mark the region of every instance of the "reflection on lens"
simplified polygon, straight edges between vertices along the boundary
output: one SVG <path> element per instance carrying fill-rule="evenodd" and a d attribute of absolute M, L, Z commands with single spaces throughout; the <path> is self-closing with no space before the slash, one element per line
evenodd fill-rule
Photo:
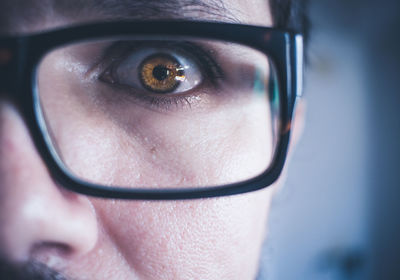
<path fill-rule="evenodd" d="M 246 180 L 261 174 L 271 165 L 279 135 L 279 89 L 273 65 L 266 55 L 254 49 L 234 43 L 201 39 L 164 37 L 156 38 L 133 37 L 129 38 L 114 38 L 72 44 L 54 50 L 43 57 L 37 73 L 37 93 L 52 148 L 65 167 L 74 176 L 88 182 L 108 186 L 135 188 L 196 188 L 225 185 Z"/>

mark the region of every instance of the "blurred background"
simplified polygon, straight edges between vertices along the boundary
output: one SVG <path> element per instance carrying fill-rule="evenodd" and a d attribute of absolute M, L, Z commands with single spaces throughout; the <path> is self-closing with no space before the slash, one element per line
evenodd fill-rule
<path fill-rule="evenodd" d="M 300 279 L 327 279 L 400 280 L 400 74 L 400 0 L 311 0 L 310 14 L 313 27 L 309 52 L 310 63 L 306 75 L 305 98 L 307 102 L 307 113 L 304 134 L 289 166 L 289 175 L 286 185 L 274 199 L 269 226 L 269 234 L 265 243 L 259 279 L 287 280 Z"/>

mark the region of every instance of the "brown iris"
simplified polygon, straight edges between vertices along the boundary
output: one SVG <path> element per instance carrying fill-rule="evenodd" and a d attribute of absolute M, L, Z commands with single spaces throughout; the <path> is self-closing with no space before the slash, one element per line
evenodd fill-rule
<path fill-rule="evenodd" d="M 165 54 L 156 54 L 148 57 L 140 64 L 139 69 L 139 78 L 143 86 L 147 89 L 154 92 L 161 93 L 170 93 L 175 90 L 178 86 L 185 78 L 185 74 L 183 68 L 177 60 L 173 57 L 169 55 Z"/>

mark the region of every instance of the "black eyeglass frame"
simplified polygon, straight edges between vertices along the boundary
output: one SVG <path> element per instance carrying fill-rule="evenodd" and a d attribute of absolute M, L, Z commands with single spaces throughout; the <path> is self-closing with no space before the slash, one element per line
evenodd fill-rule
<path fill-rule="evenodd" d="M 63 187 L 75 192 L 96 197 L 120 199 L 167 200 L 206 198 L 238 194 L 257 190 L 267 187 L 276 181 L 281 173 L 285 162 L 289 143 L 292 117 L 297 97 L 301 96 L 303 72 L 303 44 L 302 35 L 289 30 L 228 23 L 188 21 L 121 21 L 98 23 L 76 26 L 29 35 L 0 37 L 0 97 L 9 100 L 18 110 L 24 119 L 34 143 L 54 180 Z M 58 163 L 45 138 L 47 134 L 45 126 L 40 116 L 40 106 L 35 98 L 36 73 L 37 67 L 44 55 L 52 49 L 83 40 L 99 39 L 105 37 L 131 36 L 133 35 L 187 36 L 192 38 L 213 39 L 234 42 L 254 48 L 266 54 L 275 66 L 279 85 L 280 105 L 280 136 L 277 145 L 277 150 L 269 168 L 259 176 L 245 181 L 221 186 L 200 188 L 170 189 L 136 189 L 116 187 L 110 187 L 89 183 L 73 176 L 63 165 Z"/>

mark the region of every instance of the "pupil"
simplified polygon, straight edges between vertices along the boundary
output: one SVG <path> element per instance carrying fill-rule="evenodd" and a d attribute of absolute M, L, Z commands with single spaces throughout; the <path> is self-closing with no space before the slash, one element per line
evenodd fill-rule
<path fill-rule="evenodd" d="M 169 69 L 164 66 L 160 65 L 154 67 L 153 71 L 153 75 L 156 79 L 160 81 L 164 80 L 168 77 L 169 73 Z"/>

